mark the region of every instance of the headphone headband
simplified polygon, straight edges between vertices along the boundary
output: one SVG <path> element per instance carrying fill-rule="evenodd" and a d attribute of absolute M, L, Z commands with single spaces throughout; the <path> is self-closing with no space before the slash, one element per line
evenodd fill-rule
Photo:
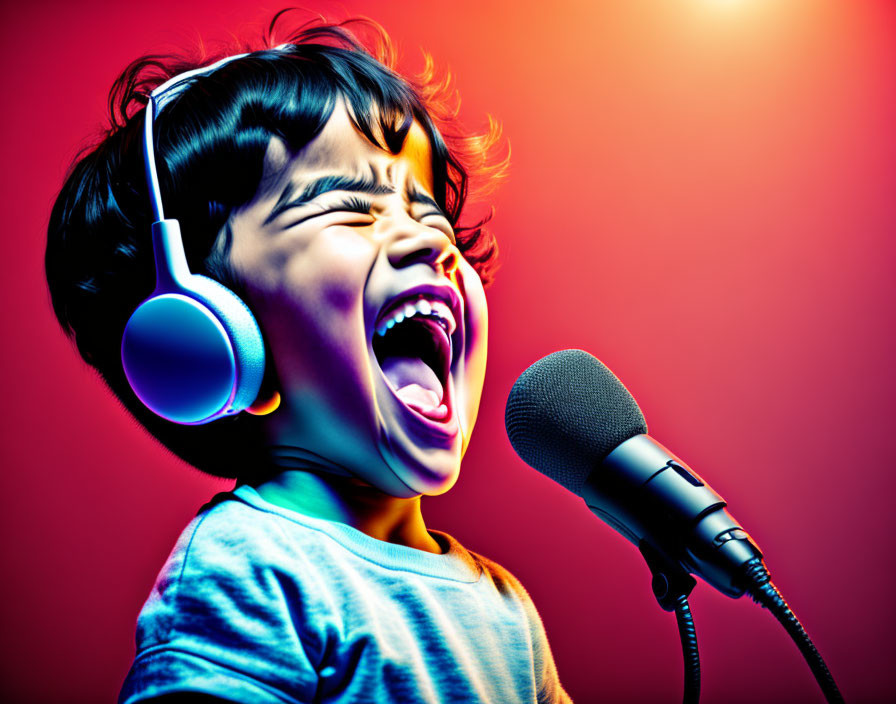
<path fill-rule="evenodd" d="M 224 58 L 208 66 L 194 69 L 178 74 L 169 79 L 151 92 L 146 107 L 144 133 L 144 157 L 146 177 L 149 188 L 154 221 L 158 222 L 164 219 L 164 213 L 158 179 L 154 145 L 153 127 L 156 115 L 172 100 L 183 92 L 189 85 L 189 79 L 210 74 L 232 61 L 246 57 L 250 53 L 243 53 Z M 282 44 L 267 51 L 285 51 L 291 44 Z"/>
<path fill-rule="evenodd" d="M 238 413 L 254 401 L 260 387 L 265 365 L 264 345 L 260 329 L 248 307 L 231 291 L 216 281 L 189 271 L 178 222 L 164 217 L 155 158 L 153 125 L 155 116 L 187 87 L 191 78 L 212 73 L 229 62 L 248 56 L 241 54 L 225 58 L 213 64 L 176 75 L 152 91 L 146 104 L 144 132 L 144 163 L 153 214 L 152 243 L 156 269 L 156 287 L 151 297 L 144 301 L 130 317 L 122 339 L 122 365 L 136 396 L 151 410 L 170 421 L 183 424 L 199 424 Z M 274 48 L 282 52 L 288 44 Z"/>

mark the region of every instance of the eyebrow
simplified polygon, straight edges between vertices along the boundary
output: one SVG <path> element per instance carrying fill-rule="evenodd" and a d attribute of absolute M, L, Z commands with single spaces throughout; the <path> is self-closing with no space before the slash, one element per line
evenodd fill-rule
<path fill-rule="evenodd" d="M 297 197 L 292 198 L 297 186 L 292 182 L 287 183 L 273 208 L 264 221 L 263 225 L 268 225 L 288 209 L 303 206 L 324 193 L 335 191 L 345 191 L 375 195 L 386 195 L 394 193 L 395 189 L 388 185 L 377 182 L 372 173 L 371 176 L 326 175 L 311 182 L 304 187 Z M 432 206 L 444 215 L 443 210 L 434 199 L 416 189 L 415 185 L 409 184 L 407 191 L 408 200 L 412 203 L 419 203 Z"/>
<path fill-rule="evenodd" d="M 447 217 L 442 207 L 431 197 L 422 192 L 417 190 L 413 184 L 409 184 L 407 190 L 408 201 L 411 203 L 418 203 L 432 206 L 434 208 L 443 216 Z"/>

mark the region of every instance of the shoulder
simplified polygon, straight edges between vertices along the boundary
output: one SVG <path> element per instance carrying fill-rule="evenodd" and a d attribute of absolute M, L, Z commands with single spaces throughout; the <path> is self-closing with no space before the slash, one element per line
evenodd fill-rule
<path fill-rule="evenodd" d="M 201 595 L 207 597 L 212 586 L 220 589 L 245 581 L 247 576 L 258 573 L 259 569 L 283 560 L 282 540 L 278 540 L 278 529 L 270 518 L 235 500 L 230 499 L 228 494 L 219 494 L 214 500 L 202 508 L 182 532 L 159 574 L 144 611 L 160 598 L 168 602 Z"/>
<path fill-rule="evenodd" d="M 231 570 L 247 563 L 270 562 L 276 559 L 285 546 L 282 528 L 277 525 L 276 517 L 260 511 L 236 499 L 230 494 L 219 494 L 201 510 L 184 531 L 171 556 L 182 558 L 184 574 L 195 568 Z"/>
<path fill-rule="evenodd" d="M 531 599 L 519 579 L 505 567 L 495 561 L 480 554 L 470 551 L 470 555 L 480 569 L 484 577 L 490 579 L 501 594 L 513 595 L 522 600 L 531 603 Z"/>
<path fill-rule="evenodd" d="M 298 633 L 293 618 L 294 609 L 300 607 L 316 615 L 323 606 L 315 590 L 307 587 L 310 572 L 309 561 L 303 554 L 303 542 L 296 531 L 287 534 L 278 517 L 258 510 L 225 494 L 217 497 L 203 508 L 183 532 L 160 573 L 138 619 L 138 644 L 147 648 L 185 638 L 201 641 L 216 635 L 222 640 L 248 643 L 263 635 L 283 642 L 316 641 L 314 630 L 315 619 L 304 619 Z"/>
<path fill-rule="evenodd" d="M 467 553 L 481 575 L 480 581 L 488 584 L 493 588 L 501 602 L 512 609 L 518 614 L 518 618 L 523 618 L 528 624 L 530 631 L 537 635 L 543 630 L 540 617 L 532 599 L 520 580 L 508 569 L 494 560 L 478 553 L 463 549 Z"/>
<path fill-rule="evenodd" d="M 137 656 L 123 690 L 122 700 L 129 703 L 146 697 L 194 690 L 226 698 L 236 696 L 237 701 L 283 701 L 282 692 L 300 692 L 299 702 L 315 687 L 316 678 L 314 664 L 322 649 L 321 616 L 315 609 L 320 603 L 305 587 L 302 571 L 291 558 L 300 547 L 291 546 L 276 517 L 268 515 L 226 495 L 219 495 L 188 524 L 163 568 L 139 616 L 137 626 Z"/>
<path fill-rule="evenodd" d="M 216 575 L 223 581 L 258 580 L 264 573 L 283 574 L 298 578 L 314 569 L 315 560 L 308 557 L 321 549 L 322 536 L 318 531 L 246 502 L 231 492 L 220 494 L 203 507 L 181 534 L 159 578 L 164 586 L 168 583 L 181 583 Z"/>
<path fill-rule="evenodd" d="M 560 684 L 545 630 L 542 620 L 532 599 L 517 577 L 500 564 L 477 553 L 469 552 L 470 556 L 480 567 L 483 577 L 491 580 L 497 590 L 505 599 L 514 601 L 525 622 L 529 637 L 533 671 L 536 677 L 538 702 L 560 702 L 570 704 L 569 698 Z"/>

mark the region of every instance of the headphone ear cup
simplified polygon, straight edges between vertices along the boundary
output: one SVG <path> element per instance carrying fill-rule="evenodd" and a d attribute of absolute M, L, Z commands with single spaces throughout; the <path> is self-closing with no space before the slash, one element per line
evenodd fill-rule
<path fill-rule="evenodd" d="M 252 313 L 243 300 L 227 287 L 208 277 L 200 275 L 191 275 L 189 282 L 191 292 L 217 314 L 220 322 L 227 332 L 235 350 L 237 381 L 232 407 L 234 413 L 246 409 L 256 398 L 261 386 L 265 368 L 265 351 L 261 331 Z"/>
<path fill-rule="evenodd" d="M 242 411 L 256 399 L 263 377 L 265 360 L 263 339 L 257 323 L 245 303 L 229 289 L 208 277 L 191 274 L 181 283 L 180 291 L 153 296 L 140 305 L 128 321 L 122 341 L 122 360 L 126 376 L 139 399 L 155 413 L 173 422 L 184 424 L 201 424 Z"/>

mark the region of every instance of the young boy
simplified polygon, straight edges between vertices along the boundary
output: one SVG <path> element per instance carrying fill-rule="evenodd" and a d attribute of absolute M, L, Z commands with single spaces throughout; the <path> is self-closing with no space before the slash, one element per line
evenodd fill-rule
<path fill-rule="evenodd" d="M 435 123 L 444 110 L 439 84 L 430 80 L 415 88 L 363 49 L 342 25 L 306 25 L 277 48 L 191 64 L 145 59 L 130 66 L 112 91 L 119 110 L 105 139 L 75 165 L 50 217 L 46 271 L 57 316 L 82 353 L 141 423 L 179 456 L 208 473 L 238 479 L 235 491 L 216 496 L 184 530 L 139 616 L 135 659 L 119 701 L 350 702 L 566 702 L 537 611 L 519 582 L 497 564 L 468 551 L 448 535 L 425 529 L 419 497 L 444 493 L 454 484 L 475 421 L 485 371 L 487 315 L 483 285 L 497 250 L 487 232 L 458 225 L 467 192 L 466 162 L 490 140 L 444 140 Z M 187 266 L 230 288 L 248 307 L 245 331 L 199 318 L 227 339 L 258 334 L 257 356 L 247 362 L 234 351 L 233 390 L 219 410 L 180 417 L 208 369 L 197 366 L 178 383 L 145 381 L 170 351 L 141 338 L 194 332 L 189 315 L 209 304 L 204 283 L 196 296 L 178 287 L 179 239 L 157 224 L 165 216 L 179 220 Z M 155 284 L 163 306 L 182 306 L 149 335 L 138 319 Z M 157 398 L 178 392 L 176 412 Z M 387 59 L 388 39 L 381 33 L 379 57 Z M 178 284 L 166 292 L 159 287 L 170 278 Z"/>

